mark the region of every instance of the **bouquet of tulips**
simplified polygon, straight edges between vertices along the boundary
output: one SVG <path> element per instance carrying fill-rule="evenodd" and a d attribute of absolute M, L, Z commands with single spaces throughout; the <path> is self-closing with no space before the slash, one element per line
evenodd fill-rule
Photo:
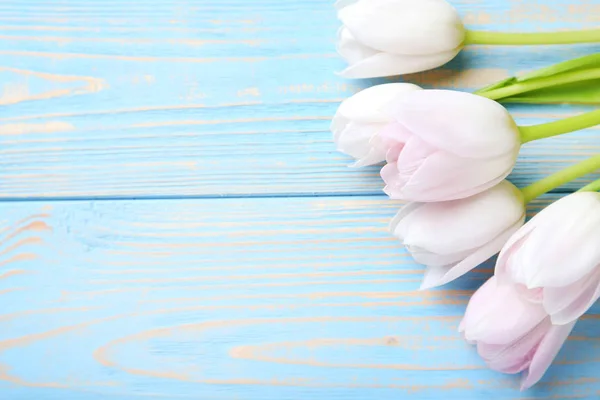
<path fill-rule="evenodd" d="M 502 103 L 600 103 L 600 54 L 593 54 L 499 82 L 473 93 L 425 89 L 409 83 L 390 83 L 368 88 L 345 100 L 340 106 L 332 122 L 332 132 L 338 149 L 356 159 L 355 167 L 386 163 L 381 170 L 387 196 L 408 202 L 391 221 L 391 233 L 400 240 L 416 261 L 426 266 L 422 290 L 443 285 L 465 274 L 498 253 L 494 275 L 472 296 L 459 329 L 467 341 L 476 344 L 478 353 L 492 369 L 507 373 L 523 373 L 522 388 L 529 388 L 543 376 L 577 321 L 600 296 L 600 188 L 600 180 L 556 201 L 526 223 L 526 207 L 529 202 L 562 185 L 600 169 L 600 154 L 523 188 L 517 188 L 506 179 L 513 169 L 522 144 L 583 129 L 600 124 L 600 109 L 536 126 L 518 126 Z M 344 23 L 338 34 L 338 51 L 349 65 L 341 74 L 350 78 L 379 77 L 411 73 L 437 67 L 451 60 L 465 45 L 543 45 L 600 42 L 600 30 L 523 33 L 478 32 L 466 30 L 454 9 L 445 0 L 340 0 L 337 5 L 339 18 Z"/>

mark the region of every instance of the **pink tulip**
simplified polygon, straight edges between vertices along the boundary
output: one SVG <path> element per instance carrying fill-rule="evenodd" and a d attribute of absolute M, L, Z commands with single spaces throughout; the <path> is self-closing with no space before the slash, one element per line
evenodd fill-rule
<path fill-rule="evenodd" d="M 445 284 L 463 275 L 499 252 L 508 239 L 522 226 L 525 220 L 525 206 L 522 193 L 508 181 L 504 181 L 494 187 L 468 198 L 444 202 L 424 203 L 409 203 L 400 211 L 392 221 L 390 227 L 393 234 L 400 239 L 416 261 L 427 266 L 421 290 Z"/>
<path fill-rule="evenodd" d="M 522 390 L 530 387 L 540 380 L 554 359 L 573 328 L 575 321 L 562 325 L 553 325 L 542 305 L 530 302 L 523 298 L 515 285 L 499 283 L 496 277 L 492 277 L 474 294 L 469 303 L 464 317 L 459 328 L 468 342 L 477 345 L 477 351 L 491 369 L 508 374 L 523 373 L 521 385 Z"/>
<path fill-rule="evenodd" d="M 518 288 L 529 301 L 539 304 L 551 317 L 553 324 L 567 324 L 575 320 L 587 311 L 600 296 L 600 193 L 590 192 L 579 192 L 567 196 L 552 204 L 534 217 L 511 237 L 502 250 L 496 263 L 496 274 L 500 282 L 511 284 L 516 284 Z"/>
<path fill-rule="evenodd" d="M 468 197 L 481 192 L 498 184 L 512 171 L 521 145 L 519 130 L 516 124 L 505 108 L 496 102 L 476 95 L 463 92 L 443 90 L 419 90 L 408 92 L 392 104 L 389 112 L 395 121 L 389 124 L 380 134 L 387 152 L 387 164 L 380 173 L 386 184 L 384 191 L 392 198 L 420 202 L 446 201 Z"/>

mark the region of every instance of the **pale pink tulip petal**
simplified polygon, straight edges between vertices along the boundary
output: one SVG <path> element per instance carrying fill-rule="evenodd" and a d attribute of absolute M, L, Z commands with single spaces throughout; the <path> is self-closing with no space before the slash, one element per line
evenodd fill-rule
<path fill-rule="evenodd" d="M 580 192 L 564 197 L 540 213 L 529 223 L 539 228 L 531 231 L 526 241 L 513 258 L 514 271 L 514 279 L 530 288 L 543 287 L 563 287 L 573 283 L 590 273 L 600 262 L 600 211 L 600 193 Z M 555 228 L 560 225 L 560 229 Z"/>
<path fill-rule="evenodd" d="M 500 251 L 503 245 L 514 232 L 516 232 L 525 220 L 524 214 L 515 224 L 502 233 L 497 237 L 481 247 L 457 264 L 438 268 L 427 268 L 420 290 L 428 289 L 446 284 L 456 279 L 470 271 L 487 260 Z"/>
<path fill-rule="evenodd" d="M 375 165 L 379 164 L 383 162 L 383 157 L 381 152 L 372 147 L 366 155 L 359 159 L 349 165 L 350 168 L 356 168 Z"/>
<path fill-rule="evenodd" d="M 512 165 L 512 160 L 506 160 L 513 156 L 504 156 L 482 160 L 469 160 L 447 153 L 441 152 L 437 152 L 428 157 L 411 176 L 411 180 L 409 181 L 405 190 L 410 191 L 414 187 L 417 191 L 421 188 L 428 189 L 432 191 L 451 191 L 455 193 L 463 192 L 474 187 L 487 186 L 492 178 L 504 179 L 510 171 L 506 169 L 507 164 Z M 495 186 L 496 184 L 486 187 L 486 189 Z"/>
<path fill-rule="evenodd" d="M 402 151 L 400 152 L 396 161 L 399 171 L 404 174 L 411 175 L 415 173 L 423 164 L 428 158 L 438 151 L 436 148 L 431 146 L 417 137 L 413 135 L 406 142 L 402 148 Z"/>
<path fill-rule="evenodd" d="M 488 282 L 492 283 L 481 287 L 478 291 L 482 291 L 486 294 L 471 298 L 465 314 L 465 337 L 470 340 L 481 341 L 490 344 L 509 344 L 524 336 L 548 316 L 541 305 L 532 304 L 521 299 L 512 285 L 499 285 L 493 277 Z"/>
<path fill-rule="evenodd" d="M 456 12 L 447 2 L 438 0 L 421 0 L 417 1 L 395 0 L 370 0 L 357 2 L 342 9 L 337 13 L 339 18 L 358 40 L 375 49 L 385 52 L 400 54 L 424 55 L 442 52 L 462 46 L 465 35 L 465 31 L 459 16 Z"/>
<path fill-rule="evenodd" d="M 486 304 L 494 298 L 496 292 L 497 284 L 496 278 L 492 276 L 477 290 L 473 294 L 470 299 L 465 312 L 465 315 L 461 321 L 459 328 L 459 332 L 464 332 L 467 327 L 467 322 L 471 325 L 474 319 L 477 318 L 486 311 Z"/>
<path fill-rule="evenodd" d="M 391 176 L 391 170 L 381 175 L 388 187 L 383 190 L 392 198 L 425 202 L 454 200 L 471 196 L 497 185 L 510 173 L 513 165 L 512 154 L 492 159 L 482 160 L 468 160 L 443 152 L 436 152 L 427 158 L 414 173 L 410 174 L 405 173 L 398 177 Z M 400 172 L 406 171 L 399 166 L 394 167 Z"/>
<path fill-rule="evenodd" d="M 386 153 L 386 158 L 385 158 L 387 163 L 395 163 L 403 149 L 405 144 L 403 143 L 399 143 L 392 146 L 393 147 L 388 147 L 388 149 Z"/>
<path fill-rule="evenodd" d="M 564 246 L 564 236 L 560 231 L 572 232 L 577 222 L 566 218 L 561 224 L 561 230 L 555 230 L 552 236 L 547 234 L 548 225 L 546 228 L 540 226 L 532 231 L 512 259 L 511 270 L 516 281 L 524 284 L 529 288 L 534 288 L 546 286 L 556 286 L 573 283 L 573 281 L 588 273 L 593 266 L 591 263 L 587 268 L 575 275 L 575 268 L 584 266 L 580 263 L 571 262 L 577 252 L 571 252 L 572 246 Z"/>
<path fill-rule="evenodd" d="M 490 181 L 480 185 L 472 187 L 473 188 L 468 188 L 460 192 L 455 193 L 451 198 L 438 198 L 438 200 L 429 200 L 432 201 L 445 201 L 458 199 L 462 199 L 473 196 L 484 191 L 490 189 L 488 188 L 493 187 L 502 182 L 504 178 L 499 177 Z M 507 172 L 506 175 L 507 175 L 511 172 Z"/>
<path fill-rule="evenodd" d="M 566 220 L 560 225 L 564 233 L 560 234 L 553 229 L 553 235 L 543 234 L 541 229 L 539 235 L 532 235 L 520 253 L 522 260 L 518 262 L 525 271 L 524 275 L 528 287 L 532 288 L 539 287 L 557 287 L 569 285 L 591 273 L 600 263 L 600 220 L 594 221 L 593 214 L 589 214 L 587 222 L 580 220 L 581 224 L 577 227 L 572 224 L 573 220 Z M 598 225 L 589 229 L 577 229 L 594 222 Z M 542 244 L 539 240 L 548 239 Z"/>
<path fill-rule="evenodd" d="M 349 164 L 349 168 L 356 168 L 370 166 L 382 163 L 383 161 L 383 154 L 374 149 L 370 149 L 368 153 L 353 163 Z"/>
<path fill-rule="evenodd" d="M 413 246 L 405 242 L 405 237 L 415 225 L 419 227 L 419 220 L 414 220 L 413 216 L 418 213 L 420 209 L 424 207 L 425 203 L 408 203 L 392 220 L 390 224 L 390 228 L 393 235 L 397 237 L 406 247 L 416 261 L 423 264 L 431 266 L 441 266 L 458 261 L 469 255 L 470 251 L 459 253 L 441 254 L 437 254 L 417 246 Z"/>
<path fill-rule="evenodd" d="M 380 163 L 385 160 L 385 155 L 388 151 L 379 140 L 375 140 L 377 131 L 386 125 L 383 123 L 363 123 L 351 121 L 342 116 L 338 113 L 332 121 L 331 128 L 336 146 L 337 150 L 351 156 L 357 160 L 353 166 L 366 166 Z"/>
<path fill-rule="evenodd" d="M 551 328 L 550 318 L 546 318 L 524 336 L 509 344 L 505 345 L 490 345 L 483 342 L 479 342 L 477 347 L 479 355 L 483 358 L 491 369 L 502 372 L 511 374 L 520 372 L 529 367 L 532 358 L 537 347 Z"/>
<path fill-rule="evenodd" d="M 334 141 L 338 150 L 354 157 L 356 161 L 353 166 L 366 166 L 381 163 L 390 149 L 391 144 L 381 136 L 380 132 L 393 122 L 390 117 L 386 115 L 389 109 L 387 104 L 411 91 L 421 90 L 418 86 L 406 83 L 393 83 L 375 86 L 362 90 L 341 103 L 332 121 L 330 128 L 333 134 Z M 397 136 L 404 133 L 400 132 L 395 135 Z M 412 135 L 407 134 L 407 139 Z"/>
<path fill-rule="evenodd" d="M 330 129 L 333 134 L 334 141 L 337 142 L 342 133 L 350 121 L 349 119 L 338 113 L 336 113 L 336 114 L 332 120 L 330 127 Z"/>
<path fill-rule="evenodd" d="M 541 342 L 535 352 L 532 359 L 528 370 L 524 373 L 521 385 L 521 390 L 524 390 L 532 386 L 540 380 L 553 361 L 572 330 L 576 321 L 567 324 L 558 326 L 554 324 Z"/>
<path fill-rule="evenodd" d="M 366 46 L 355 39 L 354 37 L 346 27 L 341 27 L 338 31 L 336 49 L 339 55 L 345 59 L 350 64 L 354 64 L 373 56 L 380 52 L 367 46 Z"/>
<path fill-rule="evenodd" d="M 394 236 L 398 237 L 398 239 L 403 240 L 404 238 L 404 230 L 402 224 L 403 221 L 414 212 L 423 206 L 425 204 L 421 203 L 411 202 L 402 207 L 398 213 L 394 216 L 390 222 L 390 230 Z"/>
<path fill-rule="evenodd" d="M 524 335 L 511 342 L 504 344 L 490 344 L 483 342 L 478 342 L 478 353 L 484 360 L 488 361 L 502 357 L 509 358 L 514 358 L 523 357 L 529 355 L 529 360 L 530 362 L 533 355 L 532 350 L 535 350 L 541 341 L 552 326 L 550 320 L 547 316 Z"/>
<path fill-rule="evenodd" d="M 379 134 L 380 139 L 387 150 L 385 159 L 387 163 L 395 163 L 403 150 L 406 143 L 411 137 L 410 132 L 406 131 L 398 124 L 393 123 L 386 126 Z"/>
<path fill-rule="evenodd" d="M 354 167 L 363 167 L 378 164 L 384 161 L 387 150 L 376 134 L 373 134 L 370 139 L 357 132 L 353 132 L 355 122 L 351 122 L 346 130 L 347 133 L 346 140 L 339 139 L 338 144 L 339 150 L 356 158 L 356 162 L 349 166 Z M 382 128 L 384 124 L 378 124 L 372 123 L 367 126 L 361 126 L 358 122 L 359 129 L 364 130 L 364 134 L 371 134 Z"/>
<path fill-rule="evenodd" d="M 338 134 L 338 137 L 336 142 L 338 150 L 355 158 L 360 159 L 364 157 L 372 150 L 375 150 L 369 144 L 371 138 L 378 130 L 383 128 L 385 124 L 377 124 L 373 123 L 367 124 L 352 121 L 347 124 L 341 133 Z M 383 161 L 385 157 L 385 149 L 378 149 L 379 162 Z"/>
<path fill-rule="evenodd" d="M 549 314 L 554 314 L 569 307 L 573 303 L 577 302 L 579 298 L 585 295 L 591 288 L 593 292 L 599 283 L 600 275 L 600 269 L 597 269 L 594 274 L 587 275 L 572 284 L 559 287 L 553 287 L 539 288 L 543 293 L 543 297 L 542 302 L 545 309 Z M 591 297 L 590 293 L 587 297 Z"/>
<path fill-rule="evenodd" d="M 398 170 L 396 162 L 392 162 L 385 165 L 380 171 L 380 175 L 387 185 L 384 188 L 384 192 L 392 198 L 403 199 L 400 197 L 393 197 L 392 194 L 399 193 L 401 192 L 402 188 L 410 178 L 407 176 L 401 177 Z"/>
<path fill-rule="evenodd" d="M 404 146 L 410 139 L 413 136 L 411 132 L 401 125 L 394 121 L 392 121 L 385 126 L 378 134 L 378 135 L 385 147 L 389 149 L 390 153 L 386 156 L 386 160 L 388 163 L 397 161 L 399 155 Z"/>
<path fill-rule="evenodd" d="M 543 305 L 545 309 L 550 315 L 553 323 L 557 325 L 563 325 L 576 320 L 584 314 L 600 297 L 600 265 L 598 265 L 593 273 L 570 285 L 559 288 L 548 287 L 543 289 Z"/>
<path fill-rule="evenodd" d="M 435 68 L 445 64 L 454 58 L 461 49 L 454 49 L 450 51 L 428 55 L 400 55 L 381 52 L 350 65 L 345 69 L 339 73 L 340 77 L 358 79 L 401 75 L 408 74 Z"/>
<path fill-rule="evenodd" d="M 519 252 L 526 243 L 529 236 L 529 234 L 527 234 L 511 246 L 509 250 L 506 251 L 502 250 L 497 261 L 495 272 L 500 282 L 512 282 L 523 286 L 526 288 L 523 276 L 524 269 L 520 265 L 518 258 Z M 514 234 L 519 235 L 519 232 L 524 230 L 522 229 Z M 514 238 L 514 236 L 510 238 Z"/>
<path fill-rule="evenodd" d="M 448 273 L 454 266 L 454 264 L 450 265 L 440 266 L 432 266 L 425 263 L 426 267 L 424 273 L 423 279 L 420 286 L 419 290 L 428 290 L 442 285 L 448 282 L 445 282 L 445 278 Z"/>
<path fill-rule="evenodd" d="M 390 107 L 395 110 L 395 119 L 424 140 L 434 146 L 462 157 L 486 159 L 490 157 L 496 157 L 509 153 L 514 155 L 515 159 L 520 147 L 520 138 L 518 129 L 513 119 L 505 108 L 497 102 L 472 94 L 464 92 L 447 90 L 425 90 L 408 93 L 405 97 L 397 99 Z M 460 121 L 459 125 L 452 121 Z"/>
<path fill-rule="evenodd" d="M 337 113 L 354 122 L 367 123 L 394 123 L 393 119 L 389 114 L 389 104 L 400 99 L 404 96 L 413 91 L 422 90 L 419 86 L 407 83 L 390 83 L 373 86 L 358 92 L 343 101 L 338 108 Z"/>
<path fill-rule="evenodd" d="M 495 271 L 495 276 L 498 278 L 499 282 L 505 282 L 511 279 L 512 275 L 511 274 L 515 272 L 511 268 L 512 264 L 510 262 L 511 257 L 518 251 L 527 238 L 529 234 L 535 227 L 533 224 L 527 223 L 510 237 L 500 252 L 496 262 Z"/>
<path fill-rule="evenodd" d="M 405 186 L 412 180 L 414 175 L 427 160 L 431 156 L 435 154 L 436 150 L 425 144 L 417 138 L 413 136 L 402 146 L 398 156 L 398 161 L 393 163 L 397 172 L 398 176 L 395 180 L 396 183 L 390 186 L 398 186 L 400 190 L 404 191 Z M 390 160 L 392 155 L 388 152 L 385 159 Z"/>
<path fill-rule="evenodd" d="M 468 250 L 460 252 L 454 253 L 440 254 L 434 253 L 426 249 L 420 248 L 417 246 L 413 246 L 409 244 L 405 244 L 405 246 L 417 263 L 430 267 L 440 268 L 440 269 L 450 264 L 454 264 L 462 260 L 463 260 L 471 254 L 472 250 Z"/>
<path fill-rule="evenodd" d="M 529 289 L 525 286 L 521 284 L 512 282 L 513 286 L 514 285 L 519 295 L 525 300 L 531 303 L 536 304 L 542 304 L 543 299 L 544 295 L 544 289 L 541 288 Z M 503 282 L 500 279 L 499 282 Z"/>
<path fill-rule="evenodd" d="M 413 135 L 399 124 L 392 122 L 387 125 L 378 133 L 378 137 L 381 141 L 383 147 L 387 149 L 386 156 L 385 158 L 387 163 L 395 163 L 405 145 Z"/>
<path fill-rule="evenodd" d="M 522 355 L 515 355 L 512 357 L 501 357 L 497 359 L 485 360 L 488 367 L 492 370 L 508 374 L 513 374 L 521 372 L 527 368 L 529 364 L 530 360 L 528 360 L 526 356 Z M 477 345 L 479 353 L 482 350 L 479 350 L 484 343 L 478 342 Z M 507 346 L 501 345 L 486 345 L 489 346 L 500 347 L 504 348 Z"/>
<path fill-rule="evenodd" d="M 464 199 L 440 202 L 427 203 L 404 221 L 405 230 L 404 239 L 406 243 L 425 248 L 436 253 L 445 254 L 477 249 L 505 232 L 510 228 L 512 233 L 516 224 L 518 229 L 522 224 L 525 216 L 525 209 L 521 192 L 513 185 L 506 180 L 494 187 L 473 196 Z"/>

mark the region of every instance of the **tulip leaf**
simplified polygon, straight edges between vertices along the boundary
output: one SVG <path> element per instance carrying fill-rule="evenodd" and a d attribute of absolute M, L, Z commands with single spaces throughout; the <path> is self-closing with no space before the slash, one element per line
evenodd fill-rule
<path fill-rule="evenodd" d="M 499 102 L 504 103 L 538 103 L 542 104 L 559 103 L 582 104 L 600 104 L 600 79 L 588 81 L 579 82 L 572 84 L 558 86 L 546 88 L 524 93 L 510 97 L 500 99 Z"/>
<path fill-rule="evenodd" d="M 556 64 L 551 66 L 534 71 L 517 78 L 517 82 L 524 82 L 528 80 L 552 76 L 567 72 L 572 72 L 591 68 L 594 69 L 600 67 L 600 53 L 596 53 Z"/>
<path fill-rule="evenodd" d="M 598 53 L 563 62 L 516 77 L 512 77 L 499 81 L 474 93 L 502 102 L 537 103 L 600 103 L 600 53 Z"/>
<path fill-rule="evenodd" d="M 480 94 L 488 92 L 497 89 L 506 87 L 518 82 L 518 78 L 516 77 L 510 77 L 505 79 L 487 86 L 486 87 L 475 92 L 476 94 Z"/>

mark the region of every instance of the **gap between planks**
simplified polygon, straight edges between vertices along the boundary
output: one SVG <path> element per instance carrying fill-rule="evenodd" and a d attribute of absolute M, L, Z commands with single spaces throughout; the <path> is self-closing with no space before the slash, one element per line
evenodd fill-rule
<path fill-rule="evenodd" d="M 6 197 L 0 198 L 0 203 L 11 203 L 60 202 L 97 201 L 145 201 L 168 200 L 207 200 L 230 199 L 262 199 L 285 198 L 328 198 L 361 197 L 384 198 L 388 197 L 384 193 L 366 192 L 368 193 L 344 192 L 322 192 L 320 193 L 277 193 L 255 194 L 193 195 L 175 195 L 171 196 L 167 195 L 129 196 L 71 196 L 49 197 L 38 196 L 25 198 L 13 197 Z M 574 190 L 560 188 L 551 191 L 547 194 L 569 194 L 574 192 Z"/>

